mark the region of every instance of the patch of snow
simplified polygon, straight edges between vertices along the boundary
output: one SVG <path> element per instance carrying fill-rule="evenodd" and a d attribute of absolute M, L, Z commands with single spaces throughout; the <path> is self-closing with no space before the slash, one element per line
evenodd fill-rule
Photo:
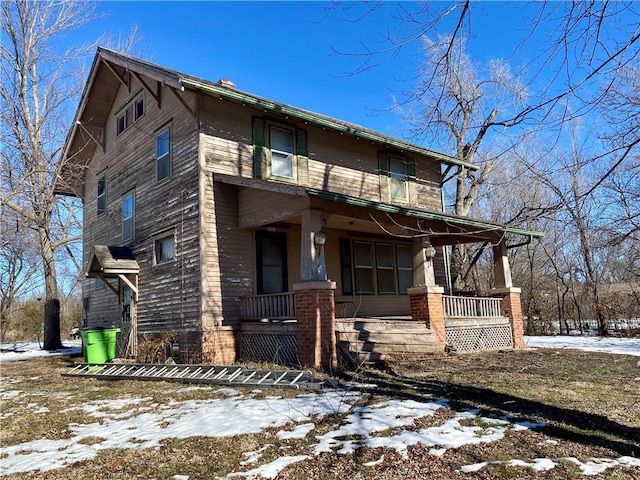
<path fill-rule="evenodd" d="M 17 342 L 10 344 L 0 344 L 0 363 L 16 361 L 28 360 L 36 358 L 57 355 L 78 355 L 82 353 L 82 342 L 77 340 L 64 341 L 64 348 L 60 350 L 49 351 L 43 350 L 38 342 Z"/>
<path fill-rule="evenodd" d="M 278 439 L 282 440 L 291 439 L 301 439 L 306 437 L 309 432 L 315 428 L 315 424 L 311 423 L 306 423 L 298 425 L 291 431 L 287 431 L 283 430 L 279 431 L 276 435 Z"/>
<path fill-rule="evenodd" d="M 319 419 L 328 414 L 346 413 L 359 396 L 341 391 L 332 391 L 319 394 L 308 395 L 292 398 L 272 397 L 268 400 L 261 399 L 224 398 L 175 402 L 173 408 L 166 408 L 158 412 L 143 412 L 136 416 L 118 418 L 122 413 L 97 413 L 101 408 L 116 410 L 124 404 L 141 404 L 147 398 L 94 402 L 82 407 L 89 413 L 93 412 L 101 418 L 100 422 L 88 424 L 69 424 L 71 438 L 61 440 L 37 440 L 0 448 L 4 475 L 35 470 L 45 471 L 64 467 L 79 461 L 95 458 L 99 451 L 111 448 L 156 448 L 165 439 L 183 439 L 195 436 L 228 437 L 245 434 L 258 433 L 267 428 L 283 426 L 289 422 L 308 422 L 312 419 Z M 106 438 L 103 442 L 87 445 L 80 442 L 87 437 L 97 437 Z"/>
<path fill-rule="evenodd" d="M 263 478 L 270 479 L 274 479 L 286 466 L 311 458 L 307 455 L 300 455 L 296 456 L 285 456 L 277 459 L 270 463 L 261 466 L 255 469 L 245 472 L 239 472 L 231 473 L 226 476 L 227 478 L 236 477 L 245 477 L 249 479 Z"/>
<path fill-rule="evenodd" d="M 469 465 L 462 466 L 460 470 L 464 473 L 470 473 L 479 471 L 486 466 L 490 464 L 490 462 L 486 461 L 478 463 Z"/>
<path fill-rule="evenodd" d="M 189 480 L 189 475 L 180 475 L 178 474 L 171 477 L 172 480 Z"/>
<path fill-rule="evenodd" d="M 525 342 L 527 346 L 531 347 L 552 348 L 563 349 L 563 348 L 603 352 L 615 354 L 620 354 L 640 356 L 640 338 L 621 338 L 603 337 L 581 336 L 525 336 Z"/>
<path fill-rule="evenodd" d="M 1 398 L 5 400 L 15 398 L 21 395 L 23 392 L 19 390 L 7 390 L 9 391 L 4 391 L 0 393 L 0 398 Z"/>
<path fill-rule="evenodd" d="M 385 457 L 384 454 L 377 460 L 371 461 L 370 462 L 366 462 L 362 464 L 363 466 L 370 467 L 375 466 L 382 463 L 383 462 Z"/>
<path fill-rule="evenodd" d="M 536 458 L 531 462 L 527 462 L 520 460 L 512 460 L 506 463 L 509 466 L 518 466 L 527 467 L 531 468 L 536 471 L 545 471 L 553 469 L 557 464 L 551 460 L 547 458 Z"/>
<path fill-rule="evenodd" d="M 263 455 L 263 452 L 273 445 L 269 444 L 265 444 L 259 449 L 255 451 L 243 453 L 243 456 L 247 459 L 240 462 L 242 466 L 256 463 Z"/>

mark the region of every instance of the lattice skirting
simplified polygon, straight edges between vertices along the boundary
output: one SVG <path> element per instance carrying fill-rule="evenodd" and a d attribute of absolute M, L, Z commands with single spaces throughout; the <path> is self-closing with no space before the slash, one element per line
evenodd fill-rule
<path fill-rule="evenodd" d="M 467 352 L 505 348 L 513 348 L 512 330 L 510 325 L 491 325 L 493 326 L 475 327 L 466 327 L 446 328 L 446 339 L 448 344 L 453 346 L 457 352 Z"/>
<path fill-rule="evenodd" d="M 241 359 L 245 361 L 267 362 L 291 366 L 299 364 L 298 357 L 297 338 L 295 334 L 256 334 L 242 333 L 241 338 Z"/>

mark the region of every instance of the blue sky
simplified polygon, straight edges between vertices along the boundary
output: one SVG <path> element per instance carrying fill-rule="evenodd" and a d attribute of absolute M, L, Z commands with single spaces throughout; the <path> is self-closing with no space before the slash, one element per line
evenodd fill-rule
<path fill-rule="evenodd" d="M 135 53 L 152 62 L 212 81 L 225 77 L 235 82 L 238 89 L 278 101 L 362 125 L 395 136 L 403 136 L 408 128 L 396 114 L 388 111 L 397 92 L 409 90 L 416 66 L 422 61 L 419 45 L 412 45 L 395 58 L 370 71 L 354 76 L 344 75 L 358 66 L 358 58 L 333 53 L 332 46 L 343 51 L 362 52 L 364 43 L 370 49 L 380 48 L 385 32 L 399 33 L 403 31 L 394 15 L 397 4 L 386 3 L 372 14 L 357 22 L 351 21 L 364 12 L 363 5 L 345 4 L 326 14 L 327 2 L 201 2 L 99 2 L 96 10 L 104 16 L 73 36 L 75 42 L 92 42 L 102 34 L 109 34 L 114 39 L 125 37 L 132 26 L 138 25 L 140 41 Z M 518 30 L 523 14 L 521 5 L 512 3 L 508 7 L 502 2 L 487 2 L 480 5 L 474 13 L 474 28 L 477 39 L 475 55 L 483 57 L 506 55 L 519 36 Z"/>

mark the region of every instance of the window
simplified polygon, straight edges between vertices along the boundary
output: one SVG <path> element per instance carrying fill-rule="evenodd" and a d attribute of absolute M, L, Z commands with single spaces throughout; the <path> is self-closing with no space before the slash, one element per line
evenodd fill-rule
<path fill-rule="evenodd" d="M 142 95 L 124 105 L 126 108 L 118 113 L 116 119 L 116 135 L 119 135 L 127 129 L 144 115 L 144 98 Z"/>
<path fill-rule="evenodd" d="M 171 234 L 161 237 L 156 238 L 154 242 L 154 248 L 155 264 L 160 264 L 168 262 L 173 261 L 175 257 L 175 237 L 172 231 Z"/>
<path fill-rule="evenodd" d="M 408 200 L 408 181 L 407 166 L 404 159 L 395 157 L 389 157 L 389 182 L 390 196 L 392 200 Z"/>
<path fill-rule="evenodd" d="M 98 177 L 97 188 L 97 216 L 105 215 L 106 211 L 106 174 L 102 174 L 102 175 Z"/>
<path fill-rule="evenodd" d="M 271 164 L 271 175 L 274 176 L 294 179 L 294 153 L 293 130 L 279 127 L 271 125 L 269 130 L 270 136 Z"/>
<path fill-rule="evenodd" d="M 95 278 L 94 287 L 95 291 L 101 291 L 105 290 L 105 286 L 104 281 L 100 278 Z"/>
<path fill-rule="evenodd" d="M 123 243 L 124 243 L 134 240 L 134 211 L 135 207 L 134 203 L 134 192 L 131 192 L 124 197 L 122 203 L 122 239 Z"/>
<path fill-rule="evenodd" d="M 398 281 L 398 291 L 402 294 L 406 293 L 409 288 L 413 286 L 413 255 L 411 246 L 407 245 L 396 244 L 396 257 Z"/>
<path fill-rule="evenodd" d="M 373 264 L 371 242 L 353 241 L 355 285 L 356 294 L 371 294 L 375 293 L 374 288 L 373 273 Z"/>
<path fill-rule="evenodd" d="M 378 294 L 395 294 L 397 290 L 396 285 L 394 266 L 394 252 L 393 245 L 391 244 L 376 243 L 376 254 L 377 276 Z"/>
<path fill-rule="evenodd" d="M 170 136 L 170 128 L 166 127 L 159 132 L 156 136 L 156 181 L 161 182 L 169 178 L 171 174 L 171 159 Z"/>
<path fill-rule="evenodd" d="M 406 294 L 408 288 L 413 285 L 413 258 L 412 247 L 406 244 L 387 242 L 375 242 L 343 238 L 340 242 L 340 252 L 343 295 L 376 294 L 380 295 L 391 294 Z"/>

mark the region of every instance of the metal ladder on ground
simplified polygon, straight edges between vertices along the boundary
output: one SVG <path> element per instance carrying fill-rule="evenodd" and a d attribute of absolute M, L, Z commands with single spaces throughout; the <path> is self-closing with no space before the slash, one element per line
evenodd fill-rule
<path fill-rule="evenodd" d="M 316 390 L 322 388 L 324 382 L 317 378 L 312 377 L 311 372 L 300 370 L 255 370 L 240 366 L 225 366 L 178 364 L 167 364 L 113 363 L 101 364 L 81 363 L 62 375 L 72 377 L 89 377 L 112 380 L 147 380 L 174 381 L 186 383 L 194 383 L 252 387 L 305 389 Z"/>

